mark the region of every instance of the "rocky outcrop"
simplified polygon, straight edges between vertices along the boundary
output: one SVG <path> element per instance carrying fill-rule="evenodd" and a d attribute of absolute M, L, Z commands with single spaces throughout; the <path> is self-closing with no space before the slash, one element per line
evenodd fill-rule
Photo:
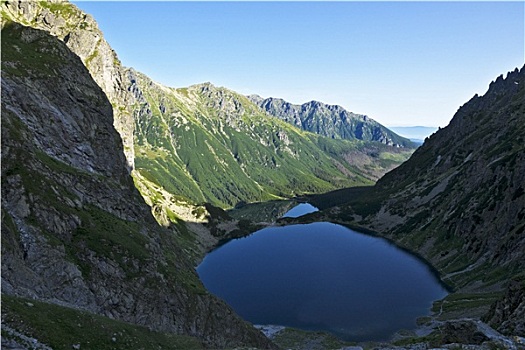
<path fill-rule="evenodd" d="M 121 137 L 129 169 L 133 169 L 134 159 L 133 136 L 133 124 L 131 106 L 134 102 L 131 94 L 127 91 L 124 70 L 116 54 L 104 38 L 95 20 L 89 15 L 82 12 L 75 6 L 66 1 L 61 0 L 35 1 L 10 0 L 2 2 L 1 11 L 3 19 L 9 19 L 34 28 L 45 30 L 64 42 L 82 61 L 88 69 L 91 75 L 107 96 L 113 107 L 114 125 Z"/>
<path fill-rule="evenodd" d="M 490 310 L 484 317 L 484 321 L 495 327 L 499 331 L 506 334 L 520 334 L 523 336 L 525 333 L 525 318 L 523 317 L 525 314 L 525 279 L 522 275 L 521 278 L 512 279 L 509 283 L 507 287 L 503 298 L 492 305 Z"/>
<path fill-rule="evenodd" d="M 451 322 L 446 322 L 440 327 L 438 331 L 440 338 L 436 345 L 447 344 L 463 344 L 480 345 L 489 339 L 488 337 L 478 330 L 475 323 L 470 321 L 449 321 Z"/>
<path fill-rule="evenodd" d="M 316 101 L 312 101 L 299 105 L 295 105 L 278 98 L 268 98 L 264 99 L 257 95 L 250 95 L 248 98 L 270 114 L 302 129 L 335 139 L 360 140 L 379 142 L 389 146 L 415 148 L 415 145 L 409 140 L 398 135 L 365 115 L 362 115 L 349 112 L 340 106 L 334 105 L 329 105 Z"/>
<path fill-rule="evenodd" d="M 80 60 L 65 44 L 45 32 L 4 21 L 2 32 L 2 244 L 2 293 L 56 304 L 147 327 L 156 331 L 190 335 L 199 338 L 207 347 L 218 348 L 242 346 L 272 347 L 271 343 L 258 331 L 242 320 L 223 302 L 208 293 L 202 285 L 181 246 L 183 232 L 174 227 L 162 228 L 156 223 L 129 175 L 120 137 L 113 127 L 112 105 Z"/>

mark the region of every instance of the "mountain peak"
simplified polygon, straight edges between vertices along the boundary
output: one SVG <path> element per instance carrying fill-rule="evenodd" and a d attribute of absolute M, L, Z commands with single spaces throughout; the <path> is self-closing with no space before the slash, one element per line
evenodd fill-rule
<path fill-rule="evenodd" d="M 202 82 L 204 83 L 195 84 L 191 86 L 190 87 L 190 88 L 195 87 L 193 88 L 207 89 L 211 90 L 214 89 L 218 89 L 219 87 L 210 82 Z"/>
<path fill-rule="evenodd" d="M 496 80 L 491 82 L 488 89 L 487 94 L 492 93 L 496 93 L 503 89 L 518 89 L 518 85 L 523 82 L 523 72 L 525 69 L 525 65 L 521 69 L 521 70 L 517 68 L 512 71 L 508 72 L 506 77 L 504 78 L 503 74 L 499 75 Z"/>

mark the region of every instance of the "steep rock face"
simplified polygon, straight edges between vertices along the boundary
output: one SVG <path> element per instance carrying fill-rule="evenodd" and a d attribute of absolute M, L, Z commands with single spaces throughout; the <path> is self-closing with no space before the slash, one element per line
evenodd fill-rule
<path fill-rule="evenodd" d="M 474 262 L 486 261 L 497 266 L 515 265 L 524 266 L 525 254 L 523 235 L 525 208 L 524 186 L 525 182 L 525 147 L 524 96 L 525 74 L 523 70 L 509 73 L 506 79 L 501 76 L 491 84 L 487 93 L 482 97 L 477 96 L 460 108 L 448 126 L 430 138 L 405 165 L 385 176 L 377 185 L 378 191 L 390 193 L 390 197 L 383 205 L 383 211 L 394 215 L 402 204 L 404 213 L 410 213 L 412 227 L 420 231 L 426 231 L 433 239 L 455 240 L 459 255 L 451 259 L 456 254 L 440 251 L 439 265 L 444 267 L 454 265 L 458 271 Z M 406 228 L 402 226 L 391 232 L 401 235 Z M 463 262 L 456 261 L 461 255 Z"/>
<path fill-rule="evenodd" d="M 396 134 L 380 124 L 366 116 L 346 111 L 344 108 L 334 105 L 328 105 L 317 101 L 313 101 L 300 105 L 295 105 L 278 98 L 270 98 L 264 99 L 256 95 L 252 95 L 248 97 L 255 103 L 272 115 L 281 119 L 304 130 L 316 133 L 328 137 L 336 139 L 362 140 L 379 142 L 389 146 L 415 148 L 411 141 Z"/>
<path fill-rule="evenodd" d="M 1 9 L 2 17 L 35 28 L 47 31 L 61 40 L 75 53 L 79 56 L 91 74 L 93 78 L 102 89 L 112 104 L 114 117 L 114 125 L 121 136 L 124 147 L 124 152 L 130 169 L 133 168 L 134 161 L 133 146 L 133 121 L 130 106 L 133 102 L 132 97 L 125 87 L 123 68 L 116 54 L 105 40 L 95 20 L 89 15 L 82 12 L 75 6 L 63 0 L 34 1 L 10 0 L 2 2 Z"/>
<path fill-rule="evenodd" d="M 113 129 L 112 106 L 79 59 L 61 42 L 47 33 L 4 21 L 2 34 L 2 293 L 61 305 L 148 327 L 154 330 L 197 337 L 209 347 L 220 348 L 239 346 L 272 347 L 262 334 L 236 316 L 230 308 L 205 290 L 178 243 L 183 232 L 158 226 L 129 176 L 119 134 Z"/>
<path fill-rule="evenodd" d="M 380 179 L 374 188 L 355 200 L 335 216 L 345 217 L 391 238 L 399 244 L 421 254 L 437 268 L 445 281 L 462 293 L 501 291 L 508 280 L 525 269 L 525 68 L 508 73 L 505 79 L 501 76 L 492 83 L 484 97 L 475 96 L 459 109 L 448 126 L 431 136 L 413 155 L 409 160 Z M 512 315 L 511 320 L 525 319 L 523 308 L 519 308 L 519 317 Z M 505 329 L 524 329 L 522 324 L 505 325 Z"/>

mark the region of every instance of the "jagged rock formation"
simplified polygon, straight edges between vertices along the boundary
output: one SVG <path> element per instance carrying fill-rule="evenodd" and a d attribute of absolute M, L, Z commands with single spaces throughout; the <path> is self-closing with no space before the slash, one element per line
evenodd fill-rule
<path fill-rule="evenodd" d="M 271 343 L 258 331 L 242 320 L 223 302 L 210 295 L 201 284 L 184 250 L 186 232 L 175 228 L 165 229 L 158 225 L 135 187 L 128 170 L 120 136 L 113 127 L 112 106 L 80 60 L 62 42 L 42 31 L 3 21 L 2 36 L 2 260 L 2 293 L 19 298 L 24 297 L 81 310 L 134 324 L 146 326 L 155 331 L 189 335 L 197 338 L 208 347 L 219 348 L 239 346 L 272 347 Z M 31 331 L 31 324 L 41 316 L 36 312 L 24 325 L 26 331 Z"/>
<path fill-rule="evenodd" d="M 248 98 L 258 105 L 270 114 L 302 129 L 335 139 L 362 140 L 379 142 L 389 146 L 414 148 L 415 146 L 411 141 L 396 134 L 367 116 L 349 112 L 340 106 L 334 105 L 329 105 L 316 101 L 312 101 L 299 105 L 295 105 L 278 98 L 268 98 L 264 99 L 257 95 L 250 95 Z"/>
<path fill-rule="evenodd" d="M 88 69 L 94 79 L 104 92 L 113 106 L 114 126 L 121 136 L 125 154 L 130 170 L 133 168 L 134 160 L 133 133 L 133 121 L 130 107 L 133 103 L 132 97 L 126 88 L 124 70 L 116 54 L 105 40 L 95 20 L 89 15 L 82 12 L 75 6 L 63 0 L 32 1 L 14 0 L 2 2 L 1 13 L 3 18 L 7 18 L 27 26 L 47 31 L 61 40 L 79 57 Z"/>
<path fill-rule="evenodd" d="M 485 96 L 475 96 L 459 109 L 448 126 L 431 136 L 413 155 L 409 160 L 380 179 L 376 186 L 347 205 L 333 210 L 333 217 L 353 222 L 385 235 L 404 247 L 419 253 L 436 267 L 444 280 L 458 291 L 442 304 L 445 310 L 459 309 L 461 314 L 470 314 L 479 317 L 499 294 L 510 279 L 525 270 L 525 68 L 508 73 L 505 79 L 501 76 L 491 83 Z M 496 304 L 487 319 L 503 331 L 519 331 L 523 337 L 525 315 L 523 307 L 523 283 L 511 283 L 506 297 Z M 457 293 L 465 293 L 462 299 Z"/>

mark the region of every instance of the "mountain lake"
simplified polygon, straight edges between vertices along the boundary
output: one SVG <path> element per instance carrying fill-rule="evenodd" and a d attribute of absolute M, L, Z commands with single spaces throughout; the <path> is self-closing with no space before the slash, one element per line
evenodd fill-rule
<path fill-rule="evenodd" d="M 387 340 L 398 330 L 416 328 L 416 319 L 430 314 L 431 303 L 446 296 L 447 292 L 435 274 L 425 262 L 401 249 L 384 239 L 360 233 L 339 225 L 326 222 L 265 228 L 243 238 L 232 240 L 209 253 L 198 267 L 197 272 L 207 289 L 227 302 L 241 317 L 254 324 L 287 326 L 306 330 L 329 331 L 345 341 L 376 341 Z M 300 210 L 293 209 L 283 216 L 300 216 L 300 211 L 315 211 L 316 207 L 300 205 Z"/>
<path fill-rule="evenodd" d="M 308 203 L 301 203 L 296 206 L 290 210 L 281 217 L 287 217 L 294 218 L 302 216 L 307 214 L 310 213 L 318 211 L 318 208 L 315 207 Z"/>

